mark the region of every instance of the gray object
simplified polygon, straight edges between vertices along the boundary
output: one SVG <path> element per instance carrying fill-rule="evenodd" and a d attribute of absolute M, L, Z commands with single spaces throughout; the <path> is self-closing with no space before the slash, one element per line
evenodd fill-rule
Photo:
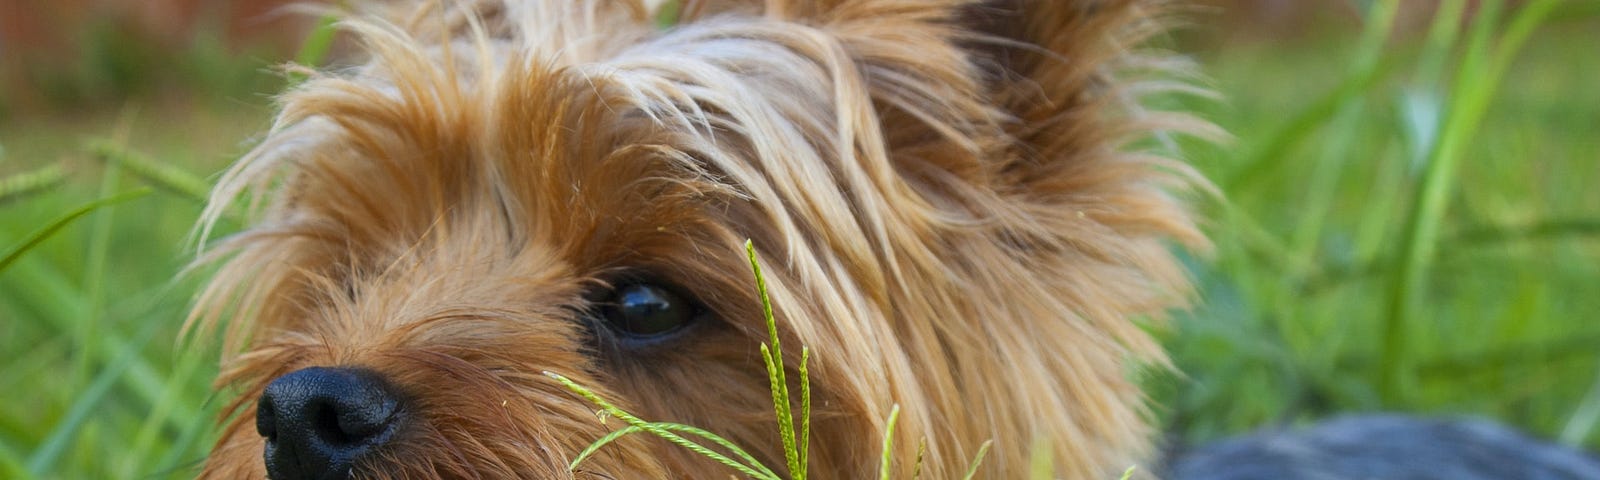
<path fill-rule="evenodd" d="M 1262 432 L 1174 453 L 1162 478 L 1170 480 L 1287 480 L 1600 480 L 1600 460 L 1590 454 L 1532 438 L 1489 421 L 1430 419 L 1393 415 L 1371 415 L 1340 418 L 1302 430 Z"/>

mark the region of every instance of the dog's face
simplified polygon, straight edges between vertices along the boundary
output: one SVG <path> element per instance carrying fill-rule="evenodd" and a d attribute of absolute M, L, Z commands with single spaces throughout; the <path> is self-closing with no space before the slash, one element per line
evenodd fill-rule
<path fill-rule="evenodd" d="M 658 30 L 642 6 L 613 2 L 483 1 L 355 17 L 349 24 L 373 56 L 360 69 L 314 77 L 285 96 L 279 123 L 258 148 L 224 177 L 207 217 L 214 219 L 247 188 L 267 196 L 263 217 L 209 255 L 223 264 L 195 311 L 200 322 L 228 321 L 230 343 L 220 384 L 236 395 L 225 430 L 202 475 L 209 478 L 723 478 L 729 469 L 657 439 L 630 435 L 568 473 L 577 452 L 622 425 L 541 373 L 559 372 L 643 418 L 701 426 L 744 447 L 769 466 L 784 463 L 759 346 L 768 334 L 741 246 L 748 237 L 760 249 L 791 370 L 802 344 L 813 350 L 811 471 L 818 478 L 855 478 L 877 469 L 888 413 L 895 404 L 904 410 L 896 431 L 896 468 L 909 471 L 924 442 L 923 475 L 943 479 L 963 470 L 984 440 L 996 442 L 984 465 L 994 479 L 1017 473 L 1036 456 L 1049 455 L 1061 475 L 1086 478 L 1133 466 L 1147 444 L 1140 397 L 1128 375 L 1161 355 L 1129 317 L 1156 314 L 1180 300 L 1183 280 L 1162 240 L 1198 241 L 1188 216 L 1165 192 L 1188 182 L 1169 161 L 1119 148 L 1156 125 L 1127 110 L 1131 83 L 1113 74 L 1150 13 L 1134 1 L 1022 2 L 1028 7 L 897 0 L 691 3 L 680 25 Z"/>

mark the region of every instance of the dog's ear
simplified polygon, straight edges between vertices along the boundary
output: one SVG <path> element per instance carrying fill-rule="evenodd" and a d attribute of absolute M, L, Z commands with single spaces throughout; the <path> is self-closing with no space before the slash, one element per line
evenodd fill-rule
<path fill-rule="evenodd" d="M 1196 247 L 1206 244 L 1171 193 L 1196 187 L 1210 188 L 1200 176 L 1181 161 L 1173 137 L 1186 134 L 1217 140 L 1225 135 L 1212 125 L 1185 114 L 1151 109 L 1142 104 L 1145 97 L 1173 92 L 1206 94 L 1183 80 L 1192 77 L 1188 63 L 1180 57 L 1145 48 L 1146 39 L 1164 32 L 1173 8 L 1161 0 L 687 0 L 686 20 L 759 4 L 765 16 L 802 24 L 830 37 L 834 45 L 788 46 L 795 50 L 837 48 L 846 52 L 852 64 L 827 66 L 862 78 L 862 85 L 834 85 L 842 99 L 858 86 L 870 98 L 876 118 L 860 119 L 842 113 L 839 119 L 885 140 L 882 147 L 898 173 L 944 216 L 993 205 L 983 194 L 999 193 L 1003 204 L 1037 206 L 1037 201 L 1059 202 L 1071 198 L 1103 204 L 1055 205 L 1049 207 L 1087 216 L 1113 210 L 1122 214 L 1096 218 L 1139 233 L 1132 236 L 1162 235 Z M 923 205 L 900 205 L 918 211 Z"/>
<path fill-rule="evenodd" d="M 745 162 L 764 162 L 772 181 L 815 186 L 780 202 L 755 194 L 757 202 L 785 205 L 845 205 L 821 215 L 798 208 L 769 218 L 793 219 L 797 238 L 757 239 L 759 245 L 785 245 L 793 259 L 832 255 L 839 268 L 814 274 L 836 286 L 837 296 L 874 304 L 884 323 L 856 311 L 825 312 L 816 318 L 854 318 L 866 338 L 830 338 L 825 330 L 803 325 L 792 326 L 805 342 L 831 346 L 826 361 L 839 365 L 875 365 L 873 371 L 827 370 L 822 374 L 864 385 L 859 403 L 870 419 L 893 401 L 904 406 L 901 445 L 924 435 L 933 465 L 961 465 L 985 438 L 1001 442 L 983 462 L 990 476 L 1016 475 L 1038 456 L 1049 455 L 1064 478 L 1107 478 L 1138 462 L 1150 446 L 1141 398 L 1130 374 L 1141 365 L 1165 365 L 1159 345 L 1132 319 L 1155 317 L 1185 302 L 1189 284 L 1169 242 L 1201 247 L 1205 242 L 1181 196 L 1206 183 L 1161 140 L 1176 133 L 1215 133 L 1208 123 L 1143 107 L 1139 97 L 1182 85 L 1166 72 L 1182 62 L 1140 50 L 1144 38 L 1161 31 L 1161 2 L 1138 0 L 939 1 L 935 0 L 770 0 L 763 3 L 765 18 L 788 22 L 792 28 L 760 27 L 781 54 L 794 55 L 790 84 L 771 81 L 768 98 L 790 100 L 794 129 L 813 128 L 806 142 L 787 142 L 822 152 L 802 166 L 747 156 Z M 829 185 L 806 183 L 806 176 L 824 168 Z M 712 18 L 715 6 L 736 3 L 709 1 L 701 15 Z M 819 81 L 821 95 L 799 96 Z"/>
<path fill-rule="evenodd" d="M 1148 96 L 1173 93 L 1206 96 L 1210 93 L 1183 80 L 1195 77 L 1190 64 L 1184 58 L 1146 46 L 1147 40 L 1165 32 L 1176 8 L 1161 0 L 984 0 L 965 7 L 958 22 L 976 35 L 966 45 L 983 74 L 991 96 L 1011 117 L 1007 130 L 1015 143 L 1029 152 L 1018 156 L 1033 159 L 1010 165 L 1018 180 L 1030 189 L 1044 192 L 1078 190 L 1088 185 L 1123 186 L 1166 175 L 1174 181 L 1161 183 L 1167 188 L 1208 185 L 1198 174 L 1179 162 L 1143 156 L 1101 157 L 1104 153 L 1138 149 L 1177 160 L 1180 153 L 1172 137 L 1187 134 L 1218 141 L 1226 135 L 1212 124 L 1184 113 L 1153 110 L 1142 103 Z M 1094 175 L 1068 186 L 1054 183 L 1079 177 L 1098 158 L 1112 164 L 1130 165 L 1128 182 L 1110 182 Z M 1195 247 L 1205 242 L 1189 228 L 1170 224 L 1163 230 Z M 1156 203 L 1141 203 L 1138 207 L 1173 214 Z M 1167 199 L 1158 195 L 1144 198 L 1166 203 Z"/>

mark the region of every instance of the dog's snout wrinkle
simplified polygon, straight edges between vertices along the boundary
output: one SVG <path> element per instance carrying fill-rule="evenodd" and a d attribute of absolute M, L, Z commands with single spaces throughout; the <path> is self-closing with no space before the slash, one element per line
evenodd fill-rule
<path fill-rule="evenodd" d="M 390 386 L 377 374 L 359 369 L 324 367 L 310 367 L 284 375 L 268 384 L 258 403 L 256 418 L 257 431 L 266 439 L 264 459 L 269 477 L 276 480 L 320 479 L 327 480 L 348 478 L 356 461 L 369 452 L 387 442 L 399 426 L 401 414 L 400 402 Z"/>

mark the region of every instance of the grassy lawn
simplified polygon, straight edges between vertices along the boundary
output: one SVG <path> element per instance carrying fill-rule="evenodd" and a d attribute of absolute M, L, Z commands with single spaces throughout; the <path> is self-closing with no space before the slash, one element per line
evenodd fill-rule
<path fill-rule="evenodd" d="M 1215 42 L 1187 45 L 1223 100 L 1161 99 L 1161 103 L 1201 112 L 1237 137 L 1223 146 L 1181 140 L 1173 146 L 1218 184 L 1227 200 L 1202 202 L 1216 250 L 1190 263 L 1202 289 L 1201 306 L 1156 329 L 1185 375 L 1152 375 L 1148 382 L 1167 430 L 1178 439 L 1205 440 L 1265 425 L 1292 423 L 1355 411 L 1385 410 L 1490 416 L 1569 443 L 1600 449 L 1600 190 L 1600 18 L 1591 2 L 1567 1 L 1537 23 L 1528 10 L 1546 2 L 1500 11 L 1493 22 L 1440 23 L 1433 29 L 1386 41 L 1369 26 L 1382 24 L 1384 2 L 1375 2 L 1366 31 L 1336 31 L 1291 41 Z M 34 235 L 94 200 L 143 190 L 75 219 L 0 267 L 0 403 L 0 478 L 189 478 L 210 445 L 218 400 L 208 391 L 218 353 L 205 342 L 179 341 L 177 332 L 201 273 L 179 275 L 193 249 L 188 234 L 201 206 L 191 187 L 220 171 L 270 120 L 267 61 L 211 55 L 205 68 L 263 77 L 240 82 L 235 74 L 201 75 L 197 85 L 109 102 L 87 102 L 49 111 L 5 112 L 0 124 L 0 262 Z M 106 150 L 127 151 L 175 174 L 155 174 Z"/>

